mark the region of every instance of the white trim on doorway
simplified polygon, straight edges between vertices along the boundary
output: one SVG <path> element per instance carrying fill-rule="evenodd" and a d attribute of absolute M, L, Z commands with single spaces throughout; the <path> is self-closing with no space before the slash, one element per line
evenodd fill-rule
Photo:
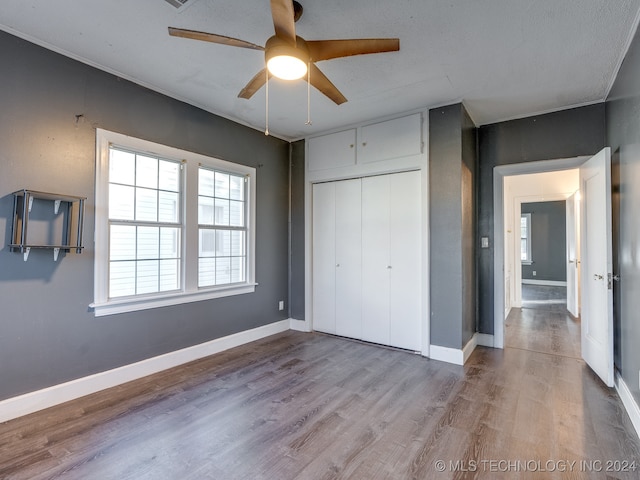
<path fill-rule="evenodd" d="M 504 230 L 505 226 L 504 211 L 504 179 L 509 176 L 536 173 L 559 171 L 577 168 L 591 157 L 581 156 L 572 158 L 539 161 L 499 166 L 495 167 L 493 173 L 494 199 L 493 198 L 494 229 L 493 233 L 494 243 L 494 348 L 504 348 L 505 295 L 504 288 L 505 282 L 504 263 Z"/>

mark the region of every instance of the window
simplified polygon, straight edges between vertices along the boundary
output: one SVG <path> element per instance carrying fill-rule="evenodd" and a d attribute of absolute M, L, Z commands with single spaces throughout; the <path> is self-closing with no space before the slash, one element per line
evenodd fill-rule
<path fill-rule="evenodd" d="M 521 215 L 521 223 L 520 227 L 521 235 L 521 239 L 520 243 L 521 249 L 521 262 L 524 264 L 532 264 L 531 251 L 531 213 L 525 213 Z"/>
<path fill-rule="evenodd" d="M 95 300 L 92 306 L 98 316 L 252 292 L 255 288 L 254 275 L 255 169 L 98 129 L 97 134 L 96 208 Z"/>

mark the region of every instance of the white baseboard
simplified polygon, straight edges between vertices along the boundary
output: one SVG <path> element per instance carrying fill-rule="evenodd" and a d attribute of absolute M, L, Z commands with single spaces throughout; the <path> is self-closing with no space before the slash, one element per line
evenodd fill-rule
<path fill-rule="evenodd" d="M 311 328 L 310 324 L 311 323 L 304 320 L 299 320 L 291 318 L 289 319 L 290 325 L 289 329 L 296 331 L 307 332 L 311 332 Z"/>
<path fill-rule="evenodd" d="M 0 401 L 0 423 L 93 393 L 112 387 L 192 361 L 272 335 L 289 330 L 291 321 L 288 319 L 234 334 L 197 345 L 147 359 L 138 362 L 43 389 Z"/>
<path fill-rule="evenodd" d="M 494 348 L 495 343 L 494 342 L 494 335 L 490 334 L 476 333 L 475 335 L 477 338 L 477 344 L 478 346 L 482 346 Z"/>
<path fill-rule="evenodd" d="M 475 349 L 478 344 L 478 335 L 479 334 L 475 333 L 472 337 L 463 348 L 462 353 L 463 351 L 463 364 L 467 362 L 468 359 L 471 355 Z"/>
<path fill-rule="evenodd" d="M 458 365 L 463 365 L 464 361 L 464 355 L 462 349 L 457 349 L 449 347 L 445 347 L 436 345 L 430 345 L 429 351 L 431 359 L 441 361 Z"/>
<path fill-rule="evenodd" d="M 522 284 L 536 285 L 549 286 L 567 286 L 567 282 L 565 281 L 560 281 L 542 280 L 526 279 L 522 279 Z"/>
<path fill-rule="evenodd" d="M 436 345 L 430 345 L 430 354 L 429 358 L 436 360 L 459 365 L 464 365 L 478 345 L 490 347 L 494 347 L 494 336 L 489 334 L 474 333 L 473 336 L 462 349 L 457 349 L 448 347 L 444 347 Z"/>
<path fill-rule="evenodd" d="M 615 387 L 631 420 L 637 434 L 640 438 L 640 408 L 628 387 L 620 375 L 618 371 L 615 371 Z"/>

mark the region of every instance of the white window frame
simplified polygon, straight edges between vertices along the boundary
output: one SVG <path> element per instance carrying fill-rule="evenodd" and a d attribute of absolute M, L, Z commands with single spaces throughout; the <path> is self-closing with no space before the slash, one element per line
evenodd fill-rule
<path fill-rule="evenodd" d="M 526 259 L 521 259 L 521 263 L 524 265 L 530 265 L 534 262 L 532 261 L 531 244 L 531 213 L 521 213 L 521 219 L 526 217 L 527 229 L 527 236 L 526 238 L 527 242 L 527 246 Z M 520 246 L 519 250 L 521 251 L 522 234 L 520 233 Z M 521 227 L 519 231 L 521 232 Z"/>
<path fill-rule="evenodd" d="M 95 317 L 186 303 L 255 292 L 255 252 L 256 172 L 254 168 L 175 148 L 97 128 L 96 135 L 95 249 L 94 268 L 94 302 L 90 305 L 94 310 Z M 168 159 L 178 160 L 182 162 L 182 217 L 183 233 L 181 245 L 182 250 L 181 287 L 178 291 L 164 292 L 128 297 L 108 299 L 109 271 L 109 221 L 108 217 L 109 203 L 109 149 L 111 145 Z M 247 178 L 246 199 L 247 210 L 246 281 L 241 283 L 198 288 L 198 174 L 200 166 L 242 175 Z"/>

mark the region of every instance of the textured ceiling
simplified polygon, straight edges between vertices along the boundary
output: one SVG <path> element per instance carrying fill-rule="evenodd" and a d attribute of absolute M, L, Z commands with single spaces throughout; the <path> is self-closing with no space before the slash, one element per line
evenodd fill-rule
<path fill-rule="evenodd" d="M 361 122 L 421 108 L 463 101 L 475 123 L 480 125 L 604 100 L 637 24 L 640 0 L 375 0 L 300 0 L 305 12 L 296 25 L 298 34 L 308 40 L 349 38 L 400 37 L 400 52 L 358 56 L 319 62 L 318 66 L 349 100 L 339 107 L 311 88 L 311 126 L 307 125 L 307 89 L 304 80 L 292 82 L 274 80 L 269 83 L 269 128 L 272 135 L 291 140 Z M 239 91 L 265 65 L 262 52 L 168 36 L 167 26 L 212 32 L 262 45 L 273 33 L 269 0 L 192 0 L 188 7 L 178 11 L 164 0 L 3 0 L 0 4 L 0 29 L 11 33 L 232 120 L 263 130 L 265 125 L 265 88 L 248 100 L 236 98 Z"/>

